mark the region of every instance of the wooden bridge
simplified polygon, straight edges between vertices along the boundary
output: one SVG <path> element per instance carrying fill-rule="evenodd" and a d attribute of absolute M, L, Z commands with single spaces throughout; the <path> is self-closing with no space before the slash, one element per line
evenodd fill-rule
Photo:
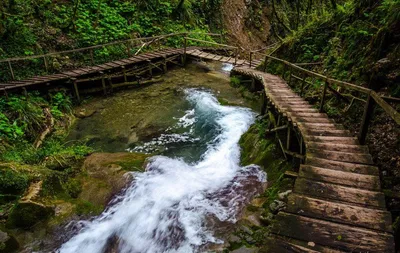
<path fill-rule="evenodd" d="M 264 61 L 252 59 L 256 52 L 250 52 L 247 60 L 239 59 L 238 48 L 226 45 L 185 37 L 185 47 L 180 49 L 166 49 L 137 55 L 120 60 L 46 76 L 33 77 L 25 80 L 0 84 L 1 89 L 6 96 L 8 91 L 41 85 L 49 85 L 64 82 L 71 83 L 78 99 L 79 95 L 78 84 L 98 83 L 106 94 L 109 88 L 113 88 L 113 80 L 121 79 L 125 84 L 130 82 L 139 75 L 152 75 L 153 69 L 165 71 L 168 63 L 181 65 L 185 63 L 187 57 L 206 59 L 230 63 L 236 66 L 232 73 L 250 78 L 262 88 L 264 103 L 261 113 L 265 114 L 269 110 L 279 114 L 279 119 L 271 132 L 286 130 L 286 145 L 280 144 L 285 155 L 301 160 L 300 168 L 296 178 L 293 192 L 288 199 L 287 208 L 278 214 L 272 231 L 274 238 L 270 243 L 270 252 L 394 252 L 394 243 L 391 214 L 386 210 L 385 197 L 381 190 L 378 168 L 374 164 L 368 148 L 364 145 L 374 106 L 379 106 L 399 125 L 400 119 L 399 113 L 374 91 L 358 86 L 329 78 L 302 68 L 298 65 L 266 55 Z M 359 135 L 355 137 L 341 125 L 334 122 L 323 112 L 327 91 L 332 89 L 333 84 L 368 95 Z M 292 74 L 295 71 L 324 80 L 319 109 L 315 108 L 301 97 L 307 80 Z M 296 78 L 303 82 L 300 94 L 296 94 L 283 78 L 265 73 L 267 62 L 271 60 L 283 64 L 290 69 L 290 79 Z M 186 45 L 189 40 L 201 43 L 215 44 L 225 49 L 230 49 L 230 54 L 220 55 L 209 51 L 205 52 L 203 47 L 190 47 Z M 296 134 L 300 137 L 297 151 L 291 150 Z"/>

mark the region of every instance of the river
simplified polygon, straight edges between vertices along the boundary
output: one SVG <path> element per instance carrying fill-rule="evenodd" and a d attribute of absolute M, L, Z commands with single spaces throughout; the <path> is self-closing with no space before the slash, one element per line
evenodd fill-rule
<path fill-rule="evenodd" d="M 135 179 L 121 195 L 116 197 L 101 215 L 90 221 L 79 221 L 78 233 L 60 247 L 58 252 L 63 253 L 81 252 L 102 253 L 111 248 L 115 251 L 123 253 L 168 252 L 204 252 L 209 244 L 222 244 L 223 240 L 216 232 L 220 223 L 236 223 L 242 210 L 256 194 L 261 193 L 267 175 L 256 165 L 240 166 L 240 149 L 238 142 L 241 136 L 255 120 L 255 114 L 250 108 L 221 105 L 211 90 L 199 88 L 183 88 L 185 104 L 184 116 L 173 118 L 174 123 L 162 133 L 138 145 L 130 146 L 126 151 L 152 153 L 158 151 L 159 155 L 149 158 L 145 172 L 132 172 Z"/>

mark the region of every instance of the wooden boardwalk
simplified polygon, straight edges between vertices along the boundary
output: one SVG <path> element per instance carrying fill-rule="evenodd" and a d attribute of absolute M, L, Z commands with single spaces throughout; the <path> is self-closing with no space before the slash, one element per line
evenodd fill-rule
<path fill-rule="evenodd" d="M 394 243 L 391 215 L 386 209 L 384 195 L 381 191 L 378 168 L 373 165 L 372 158 L 366 146 L 359 145 L 357 138 L 351 136 L 350 132 L 346 131 L 342 125 L 337 124 L 324 113 L 320 113 L 298 95 L 292 91 L 285 81 L 279 77 L 248 68 L 240 67 L 233 70 L 237 73 L 257 79 L 264 85 L 266 96 L 278 111 L 285 116 L 300 132 L 304 140 L 306 148 L 306 162 L 301 165 L 298 177 L 295 182 L 293 192 L 288 199 L 287 208 L 278 214 L 273 229 L 275 236 L 272 247 L 271 252 L 394 252 Z"/>
<path fill-rule="evenodd" d="M 71 79 L 84 78 L 88 76 L 93 75 L 99 74 L 102 72 L 107 72 L 111 71 L 120 70 L 139 63 L 168 57 L 180 54 L 183 54 L 184 50 L 182 49 L 165 49 L 159 51 L 146 53 L 127 58 L 93 66 L 75 69 L 62 72 L 61 73 L 34 77 L 23 80 L 7 82 L 8 83 L 0 83 L 0 91 L 6 92 L 10 90 L 25 88 L 32 86 L 55 83 L 60 82 L 65 82 Z"/>

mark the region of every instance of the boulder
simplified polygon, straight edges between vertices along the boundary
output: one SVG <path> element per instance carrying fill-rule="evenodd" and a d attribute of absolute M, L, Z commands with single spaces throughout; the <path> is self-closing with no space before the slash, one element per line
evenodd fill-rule
<path fill-rule="evenodd" d="M 285 208 L 286 204 L 284 202 L 277 200 L 275 200 L 275 201 L 271 203 L 269 207 L 271 211 L 273 214 L 277 214 L 277 213 Z"/>

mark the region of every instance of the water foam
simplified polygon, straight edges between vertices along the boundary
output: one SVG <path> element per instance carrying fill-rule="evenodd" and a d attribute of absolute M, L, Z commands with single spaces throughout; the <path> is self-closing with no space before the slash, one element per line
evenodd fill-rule
<path fill-rule="evenodd" d="M 244 203 L 258 191 L 261 183 L 266 181 L 266 175 L 256 166 L 241 167 L 239 163 L 240 157 L 240 150 L 238 143 L 240 137 L 254 121 L 254 115 L 250 110 L 245 108 L 221 106 L 213 95 L 204 91 L 191 89 L 186 92 L 187 98 L 195 109 L 186 112 L 186 117 L 178 122 L 187 128 L 202 129 L 213 126 L 215 133 L 207 143 L 208 148 L 199 161 L 191 164 L 186 163 L 183 159 L 157 156 L 151 158 L 144 173 L 134 173 L 135 180 L 125 192 L 121 199 L 106 210 L 101 216 L 90 222 L 80 222 L 82 227 L 79 233 L 72 238 L 59 249 L 60 253 L 85 252 L 102 253 L 112 240 L 119 252 L 125 253 L 162 252 L 198 252 L 206 243 L 222 243 L 214 234 L 211 227 L 207 225 L 207 219 L 213 218 L 220 221 L 235 222 L 239 211 L 243 208 Z"/>

